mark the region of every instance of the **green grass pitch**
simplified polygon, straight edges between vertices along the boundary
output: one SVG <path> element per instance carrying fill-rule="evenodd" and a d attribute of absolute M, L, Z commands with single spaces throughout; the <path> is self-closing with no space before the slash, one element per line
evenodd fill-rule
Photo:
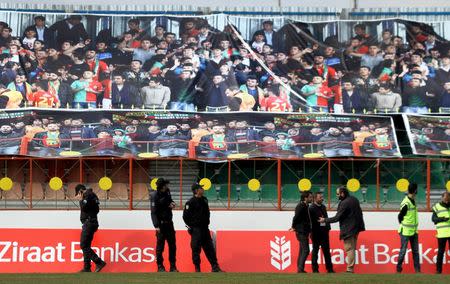
<path fill-rule="evenodd" d="M 300 284 L 305 283 L 312 284 L 317 283 L 336 284 L 340 283 L 375 284 L 400 283 L 398 284 L 411 283 L 416 284 L 420 283 L 435 284 L 443 283 L 450 284 L 450 275 L 412 274 L 382 274 L 378 275 L 360 274 L 347 274 L 343 273 L 337 274 L 286 274 L 252 273 L 204 273 L 200 274 L 192 273 L 101 273 L 97 274 L 81 273 L 79 274 L 0 274 L 0 283 L 29 284 L 62 284 L 66 283 L 83 284 L 118 284 L 131 283 L 172 284 L 181 283 L 186 284 L 193 283 L 197 284 L 206 283 L 210 284 L 231 283 L 253 283 L 257 284 L 268 283 L 278 284 L 279 283 L 293 283 Z"/>

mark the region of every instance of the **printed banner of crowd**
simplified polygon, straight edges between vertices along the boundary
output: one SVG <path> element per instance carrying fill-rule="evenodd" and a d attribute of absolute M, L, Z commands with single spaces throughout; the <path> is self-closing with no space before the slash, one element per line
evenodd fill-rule
<path fill-rule="evenodd" d="M 413 153 L 417 155 L 433 155 L 446 156 L 450 155 L 450 117 L 440 116 L 410 115 L 404 115 L 405 124 Z"/>
<path fill-rule="evenodd" d="M 190 111 L 221 111 L 318 112 L 374 114 L 379 113 L 416 113 L 445 112 L 450 109 L 450 87 L 449 30 L 444 28 L 448 23 L 422 23 L 396 19 L 369 21 L 337 21 L 317 23 L 304 23 L 284 17 L 266 18 L 243 18 L 221 15 L 209 15 L 194 17 L 97 15 L 34 14 L 0 10 L 0 18 L 11 22 L 0 22 L 0 108 L 22 108 L 28 106 L 46 108 L 160 109 Z"/>
<path fill-rule="evenodd" d="M 260 157 L 289 159 L 294 158 L 351 157 L 398 157 L 400 154 L 391 117 L 318 114 L 283 113 L 275 115 L 262 112 L 252 113 L 244 112 L 231 114 L 225 113 L 168 112 L 162 111 L 127 111 L 113 110 L 109 111 L 35 110 L 4 112 L 0 114 L 0 155 L 23 155 L 41 157 L 113 156 L 142 158 L 179 157 L 214 161 Z"/>

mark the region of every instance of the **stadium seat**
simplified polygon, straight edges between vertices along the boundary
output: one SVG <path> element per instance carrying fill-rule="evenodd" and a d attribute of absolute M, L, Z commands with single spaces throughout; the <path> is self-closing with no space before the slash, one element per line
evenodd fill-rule
<path fill-rule="evenodd" d="M 64 187 L 57 191 L 51 189 L 48 184 L 45 184 L 43 185 L 45 189 L 44 190 L 45 199 L 48 200 L 65 200 L 65 197 L 66 195 L 64 191 Z"/>
<path fill-rule="evenodd" d="M 278 201 L 278 192 L 277 185 L 275 184 L 262 184 L 261 187 L 260 192 L 261 190 L 261 198 L 262 202 L 269 202 L 273 203 Z"/>
<path fill-rule="evenodd" d="M 150 191 L 149 185 L 146 183 L 134 183 L 133 186 L 133 200 L 135 203 L 141 201 L 148 201 L 149 199 L 149 195 Z"/>
<path fill-rule="evenodd" d="M 19 200 L 23 199 L 22 187 L 20 183 L 14 182 L 11 190 L 7 191 L 0 190 L 1 198 L 3 201 L 14 200 Z"/>
<path fill-rule="evenodd" d="M 261 189 L 260 189 L 256 191 L 252 191 L 248 188 L 247 184 L 241 184 L 234 186 L 232 192 L 234 191 L 236 194 L 236 198 L 242 201 L 261 201 Z"/>
<path fill-rule="evenodd" d="M 300 199 L 300 192 L 297 184 L 284 184 L 282 187 L 282 203 L 290 203 L 294 202 L 295 203 L 299 201 Z"/>
<path fill-rule="evenodd" d="M 33 201 L 43 200 L 45 196 L 44 195 L 44 191 L 40 182 L 34 182 L 32 183 L 32 187 L 31 189 L 30 183 L 26 183 L 24 192 L 23 193 L 23 199 L 29 200 L 30 198 L 31 197 Z"/>
<path fill-rule="evenodd" d="M 127 183 L 116 182 L 112 184 L 114 185 L 113 186 L 108 192 L 108 199 L 113 200 L 128 200 L 129 198 L 128 184 Z"/>

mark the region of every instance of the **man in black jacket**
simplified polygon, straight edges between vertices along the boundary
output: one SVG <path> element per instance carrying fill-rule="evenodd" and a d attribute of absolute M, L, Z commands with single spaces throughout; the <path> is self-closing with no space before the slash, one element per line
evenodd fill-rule
<path fill-rule="evenodd" d="M 218 265 L 215 249 L 212 241 L 210 232 L 208 227 L 210 223 L 210 212 L 207 198 L 203 196 L 204 190 L 200 184 L 196 183 L 191 186 L 194 195 L 190 200 L 186 202 L 183 213 L 183 219 L 191 236 L 192 259 L 195 267 L 195 272 L 201 272 L 200 267 L 200 254 L 202 247 L 206 256 L 212 267 L 212 272 L 223 272 Z"/>
<path fill-rule="evenodd" d="M 5 124 L 0 126 L 0 154 L 5 155 L 15 155 L 19 153 L 19 149 L 21 142 L 22 135 L 19 133 L 13 131 L 13 127 L 11 125 Z"/>
<path fill-rule="evenodd" d="M 45 17 L 41 15 L 34 17 L 34 25 L 32 25 L 28 26 L 25 30 L 33 29 L 36 33 L 36 39 L 44 42 L 46 47 L 53 47 L 53 32 L 45 25 L 45 21 L 46 21 Z M 22 36 L 25 37 L 25 31 Z"/>
<path fill-rule="evenodd" d="M 64 41 L 70 41 L 74 43 L 74 44 L 79 43 L 82 39 L 82 41 L 86 41 L 89 37 L 88 33 L 86 31 L 84 26 L 81 22 L 82 18 L 80 15 L 71 15 L 69 18 L 59 21 L 53 24 L 49 29 L 55 33 L 56 33 L 56 38 L 57 48 L 59 49 Z"/>
<path fill-rule="evenodd" d="M 360 232 L 365 231 L 365 227 L 362 210 L 358 199 L 349 195 L 348 189 L 344 186 L 337 188 L 337 196 L 340 201 L 338 206 L 336 215 L 330 218 L 320 217 L 318 221 L 325 224 L 339 222 L 340 230 L 340 239 L 344 241 L 344 246 L 347 256 L 346 260 L 347 262 L 347 273 L 353 273 L 355 261 L 355 254 L 358 236 Z"/>
<path fill-rule="evenodd" d="M 167 241 L 169 249 L 170 272 L 178 272 L 176 265 L 176 243 L 175 232 L 172 217 L 173 219 L 172 209 L 175 208 L 175 204 L 171 196 L 170 190 L 168 187 L 169 181 L 162 178 L 159 178 L 156 183 L 157 190 L 152 192 L 150 195 L 150 205 L 152 221 L 156 231 L 157 242 L 156 249 L 156 259 L 158 268 L 158 272 L 165 272 L 163 254 L 165 241 Z"/>
<path fill-rule="evenodd" d="M 371 110 L 371 106 L 369 98 L 366 93 L 365 95 L 360 89 L 355 88 L 355 85 L 349 80 L 343 83 L 342 98 L 342 102 L 345 113 L 362 113 L 366 110 Z"/>
<path fill-rule="evenodd" d="M 330 225 L 325 223 L 319 223 L 318 221 L 320 217 L 328 218 L 326 207 L 323 204 L 323 195 L 320 191 L 314 194 L 314 202 L 309 206 L 309 210 L 311 218 L 312 226 L 312 232 L 311 237 L 313 245 L 312 254 L 312 268 L 314 273 L 319 273 L 318 258 L 319 249 L 321 246 L 326 266 L 328 273 L 334 273 L 331 258 L 329 237 Z"/>
<path fill-rule="evenodd" d="M 172 124 L 167 126 L 166 131 L 162 131 L 160 135 L 157 137 L 153 147 L 154 152 L 159 152 L 159 155 L 163 157 L 178 156 L 182 157 L 187 155 L 188 141 L 187 143 L 188 138 L 180 133 L 176 125 Z"/>
<path fill-rule="evenodd" d="M 76 196 L 79 200 L 80 208 L 80 219 L 82 224 L 82 229 L 80 241 L 80 247 L 83 251 L 84 263 L 84 268 L 79 272 L 91 272 L 91 260 L 96 264 L 95 272 L 99 272 L 106 266 L 106 262 L 105 262 L 92 250 L 91 245 L 95 232 L 97 231 L 99 226 L 97 216 L 99 212 L 99 200 L 96 194 L 92 190 L 91 188 L 87 188 L 82 184 L 78 184 L 75 188 Z"/>
<path fill-rule="evenodd" d="M 305 263 L 308 256 L 310 252 L 309 245 L 309 236 L 311 232 L 311 218 L 309 212 L 309 204 L 313 201 L 313 197 L 311 192 L 307 191 L 301 194 L 301 200 L 296 207 L 294 216 L 290 230 L 296 232 L 296 236 L 299 242 L 299 254 L 297 264 L 297 273 L 307 273 L 304 269 Z"/>

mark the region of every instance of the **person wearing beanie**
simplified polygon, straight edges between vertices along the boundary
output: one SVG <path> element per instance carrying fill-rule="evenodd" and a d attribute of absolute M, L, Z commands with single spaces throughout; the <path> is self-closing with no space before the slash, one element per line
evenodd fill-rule
<path fill-rule="evenodd" d="M 210 219 L 210 211 L 207 198 L 203 195 L 204 191 L 203 186 L 198 183 L 194 183 L 191 188 L 194 196 L 186 202 L 183 213 L 183 219 L 188 229 L 188 231 L 191 236 L 192 259 L 195 267 L 195 272 L 201 272 L 200 265 L 200 253 L 202 248 L 206 256 L 212 267 L 212 272 L 223 272 L 219 266 L 217 259 L 216 253 L 209 229 Z"/>
<path fill-rule="evenodd" d="M 176 265 L 176 243 L 175 232 L 173 222 L 173 215 L 172 211 L 176 205 L 171 196 L 170 190 L 168 186 L 170 182 L 169 180 L 163 178 L 159 178 L 156 182 L 156 191 L 153 191 L 150 195 L 150 199 L 151 219 L 156 231 L 157 242 L 156 247 L 156 259 L 158 272 L 165 272 L 163 253 L 164 251 L 165 241 L 168 244 L 169 252 L 170 272 L 178 272 Z"/>

